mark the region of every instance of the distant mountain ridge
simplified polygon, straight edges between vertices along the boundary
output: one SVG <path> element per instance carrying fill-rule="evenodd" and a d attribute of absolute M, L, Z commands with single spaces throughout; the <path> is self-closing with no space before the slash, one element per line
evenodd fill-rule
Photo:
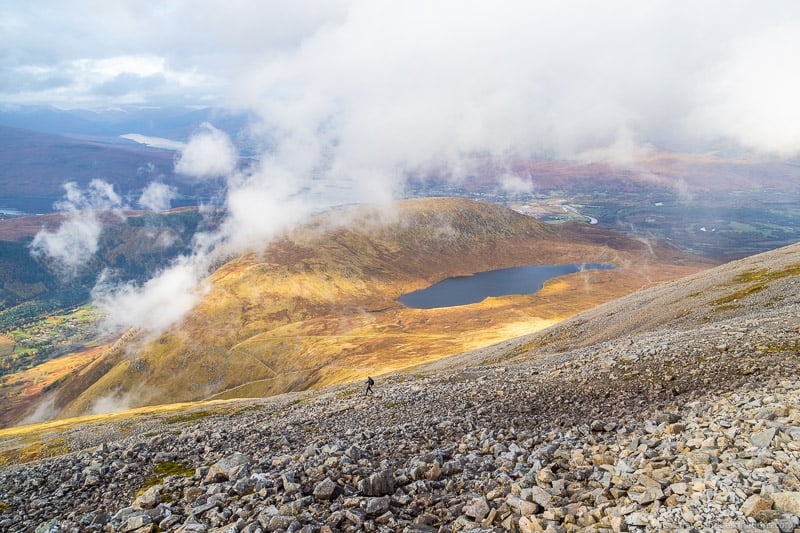
<path fill-rule="evenodd" d="M 0 207 L 15 208 L 30 214 L 52 212 L 54 203 L 63 197 L 65 182 L 74 182 L 83 188 L 94 179 L 100 179 L 114 186 L 114 191 L 134 207 L 145 186 L 154 181 L 159 181 L 176 186 L 179 196 L 172 205 L 197 205 L 213 197 L 225 183 L 220 180 L 205 180 L 201 183 L 174 173 L 175 152 L 154 149 L 130 142 L 126 144 L 112 144 L 78 139 L 0 125 Z"/>
<path fill-rule="evenodd" d="M 227 132 L 234 138 L 244 129 L 249 118 L 246 114 L 238 114 L 214 108 L 160 107 L 159 108 L 123 107 L 101 110 L 73 109 L 61 109 L 49 106 L 6 106 L 0 107 L 0 125 L 22 128 L 55 135 L 109 137 L 117 137 L 124 134 L 133 133 L 184 141 L 204 122 L 211 122 L 219 129 Z"/>

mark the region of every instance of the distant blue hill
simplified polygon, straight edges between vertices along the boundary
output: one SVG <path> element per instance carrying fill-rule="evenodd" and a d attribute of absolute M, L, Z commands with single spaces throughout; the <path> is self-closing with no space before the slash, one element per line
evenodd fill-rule
<path fill-rule="evenodd" d="M 0 126 L 0 209 L 13 209 L 28 213 L 47 213 L 53 210 L 53 203 L 64 195 L 63 184 L 71 180 L 84 187 L 93 179 L 101 179 L 113 185 L 116 192 L 134 205 L 143 189 L 151 182 L 158 180 L 176 187 L 180 197 L 173 207 L 206 203 L 216 196 L 224 185 L 223 180 L 205 180 L 201 183 L 174 173 L 175 152 L 155 149 L 127 141 L 122 144 L 113 144 L 39 132 L 15 127 Z"/>
<path fill-rule="evenodd" d="M 46 106 L 8 106 L 0 106 L 0 125 L 22 128 L 50 134 L 72 136 L 117 137 L 124 134 L 133 133 L 184 141 L 205 122 L 210 122 L 217 128 L 229 134 L 234 141 L 244 138 L 243 133 L 252 117 L 246 114 L 233 114 L 217 108 L 192 109 L 183 107 L 151 108 L 126 107 L 99 111 L 75 109 L 67 110 Z"/>

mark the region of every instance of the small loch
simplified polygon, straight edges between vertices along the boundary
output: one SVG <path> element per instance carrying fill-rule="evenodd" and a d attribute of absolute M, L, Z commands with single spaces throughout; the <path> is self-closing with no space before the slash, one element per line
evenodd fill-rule
<path fill-rule="evenodd" d="M 496 297 L 512 295 L 532 294 L 541 290 L 545 282 L 553 278 L 590 269 L 614 269 L 615 265 L 594 263 L 588 264 L 575 263 L 571 264 L 529 266 L 508 268 L 482 272 L 469 276 L 448 278 L 427 288 L 407 293 L 397 300 L 408 308 L 431 309 L 464 305 L 480 302 L 489 297 Z"/>

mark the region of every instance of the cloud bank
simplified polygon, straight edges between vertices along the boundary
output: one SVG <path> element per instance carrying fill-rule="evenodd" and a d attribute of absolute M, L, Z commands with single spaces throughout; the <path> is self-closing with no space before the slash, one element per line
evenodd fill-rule
<path fill-rule="evenodd" d="M 142 208 L 157 211 L 165 211 L 169 209 L 172 201 L 177 195 L 177 188 L 160 182 L 151 182 L 144 189 L 138 201 L 139 204 Z"/>
<path fill-rule="evenodd" d="M 402 194 L 407 175 L 423 176 L 431 172 L 459 181 L 489 159 L 500 168 L 510 160 L 531 157 L 589 161 L 607 158 L 630 161 L 653 147 L 694 151 L 734 147 L 776 157 L 793 158 L 800 155 L 800 2 L 714 1 L 693 4 L 663 0 L 562 1 L 558 2 L 503 0 L 497 2 L 356 0 L 279 2 L 175 1 L 166 6 L 129 1 L 102 4 L 77 1 L 22 3 L 0 17 L 0 47 L 16 51 L 0 57 L 0 101 L 46 101 L 94 103 L 213 103 L 257 114 L 252 133 L 263 145 L 256 164 L 240 170 L 231 140 L 210 124 L 201 128 L 182 149 L 176 171 L 201 179 L 226 177 L 228 218 L 217 233 L 198 236 L 198 251 L 162 274 L 195 297 L 187 278 L 202 279 L 209 254 L 261 245 L 277 232 L 330 205 L 388 201 Z M 162 320 L 150 320 L 158 308 L 134 300 L 158 301 L 149 291 L 170 290 L 166 282 L 154 279 L 151 285 L 118 291 L 138 324 L 155 328 L 180 316 L 167 313 Z M 500 185 L 510 192 L 528 191 L 525 180 L 507 174 Z M 155 188 L 143 201 L 162 207 L 165 189 Z M 176 299 L 176 309 L 186 309 L 191 299 Z M 60 253 L 43 238 L 38 246 Z M 78 241 L 91 243 L 92 232 Z"/>
<path fill-rule="evenodd" d="M 238 155 L 234 146 L 226 134 L 208 123 L 203 123 L 200 131 L 192 136 L 187 144 L 182 148 L 180 156 L 175 166 L 176 172 L 198 178 L 212 178 L 230 175 L 234 170 L 237 163 Z"/>
<path fill-rule="evenodd" d="M 205 276 L 208 266 L 204 257 L 184 257 L 179 258 L 158 275 L 141 285 L 130 283 L 119 285 L 106 274 L 100 278 L 92 293 L 94 303 L 107 317 L 104 326 L 108 331 L 117 331 L 132 327 L 138 328 L 150 333 L 159 332 L 176 322 L 197 303 L 207 289 L 198 282 Z"/>
<path fill-rule="evenodd" d="M 0 101 L 74 106 L 171 103 L 233 105 L 260 111 L 270 137 L 309 150 L 335 148 L 339 169 L 383 167 L 387 161 L 415 164 L 476 150 L 533 152 L 563 157 L 614 143 L 620 135 L 660 145 L 683 148 L 724 141 L 779 155 L 797 154 L 797 57 L 800 50 L 800 4 L 794 1 L 716 0 L 690 4 L 665 0 L 592 2 L 588 0 L 469 2 L 456 1 L 320 0 L 233 2 L 218 0 L 178 0 L 166 6 L 123 0 L 102 5 L 90 0 L 15 2 L 0 17 Z"/>
<path fill-rule="evenodd" d="M 91 261 L 98 248 L 98 241 L 103 227 L 98 215 L 100 211 L 111 212 L 122 220 L 124 216 L 121 210 L 123 206 L 122 199 L 113 191 L 113 186 L 99 179 L 93 179 L 86 190 L 82 190 L 75 182 L 65 183 L 65 198 L 55 204 L 56 209 L 62 212 L 65 218 L 58 228 L 52 231 L 44 228 L 35 236 L 30 246 L 31 254 L 36 258 L 46 263 L 53 270 L 61 274 L 64 279 L 70 279 L 77 275 L 83 267 Z"/>

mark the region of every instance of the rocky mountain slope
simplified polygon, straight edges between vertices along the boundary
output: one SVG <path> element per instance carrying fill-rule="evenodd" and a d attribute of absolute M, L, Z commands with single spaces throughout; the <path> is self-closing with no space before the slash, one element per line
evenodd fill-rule
<path fill-rule="evenodd" d="M 343 382 L 434 360 L 535 331 L 578 312 L 652 284 L 710 267 L 710 262 L 661 244 L 643 241 L 581 223 L 550 225 L 494 204 L 438 197 L 401 202 L 391 215 L 363 209 L 327 213 L 264 247 L 223 264 L 208 279 L 209 292 L 183 321 L 154 339 L 131 335 L 43 396 L 61 416 L 74 416 L 98 410 L 97 405 L 106 403 L 133 407 L 185 401 L 262 396 Z M 488 299 L 478 304 L 429 310 L 410 309 L 397 302 L 398 296 L 447 278 L 505 267 L 566 263 L 612 263 L 615 270 L 589 270 L 552 280 L 537 294 Z"/>
<path fill-rule="evenodd" d="M 11 531 L 320 531 L 525 531 L 796 531 L 800 524 L 800 382 L 797 372 L 800 324 L 800 244 L 726 265 L 624 297 L 536 334 L 378 378 L 374 396 L 365 396 L 359 382 L 270 398 L 199 406 L 179 414 L 146 412 L 113 421 L 92 421 L 0 432 L 6 465 L 0 473 L 0 529 Z M 25 464 L 14 463 L 34 453 L 54 456 Z"/>

